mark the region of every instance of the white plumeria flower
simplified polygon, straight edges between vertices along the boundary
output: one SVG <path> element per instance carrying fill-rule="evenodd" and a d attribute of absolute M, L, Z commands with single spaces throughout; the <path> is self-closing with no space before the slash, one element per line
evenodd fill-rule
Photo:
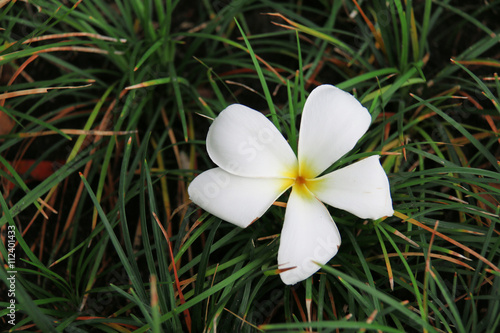
<path fill-rule="evenodd" d="M 352 95 L 331 85 L 322 85 L 313 90 L 305 103 L 300 126 L 297 157 L 277 128 L 261 113 L 240 104 L 231 105 L 221 112 L 209 128 L 206 143 L 209 156 L 218 167 L 202 173 L 193 180 L 188 189 L 191 200 L 205 210 L 222 219 L 244 228 L 263 215 L 268 209 L 288 188 L 292 187 L 286 208 L 278 255 L 278 267 L 284 270 L 280 274 L 283 283 L 290 285 L 306 279 L 317 271 L 320 267 L 317 263 L 324 265 L 336 255 L 341 242 L 339 231 L 323 202 L 363 218 L 376 219 L 393 214 L 388 178 L 379 161 L 379 156 L 372 156 L 322 176 L 318 176 L 345 154 L 351 150 L 371 124 L 371 115 Z"/>

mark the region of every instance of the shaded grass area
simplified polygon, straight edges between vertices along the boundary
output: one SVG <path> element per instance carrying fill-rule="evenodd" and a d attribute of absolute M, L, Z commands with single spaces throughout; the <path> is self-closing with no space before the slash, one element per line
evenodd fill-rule
<path fill-rule="evenodd" d="M 318 1 L 314 2 L 229 0 L 188 2 L 180 1 L 0 1 L 0 150 L 2 257 L 1 329 L 50 332 L 267 331 L 495 332 L 500 327 L 500 252 L 499 221 L 500 180 L 499 95 L 499 0 L 480 5 L 449 1 Z M 266 113 L 294 146 L 304 100 L 313 87 L 327 82 L 353 93 L 372 113 L 372 126 L 353 151 L 335 164 L 331 170 L 377 151 L 389 176 L 396 215 L 377 221 L 364 221 L 345 212 L 329 208 L 344 240 L 337 256 L 314 277 L 292 287 L 284 286 L 277 274 L 276 259 L 284 207 L 275 206 L 247 229 L 239 229 L 191 205 L 185 188 L 196 174 L 213 166 L 204 147 L 209 121 L 230 103 L 238 102 Z M 15 321 L 9 307 L 15 299 Z"/>

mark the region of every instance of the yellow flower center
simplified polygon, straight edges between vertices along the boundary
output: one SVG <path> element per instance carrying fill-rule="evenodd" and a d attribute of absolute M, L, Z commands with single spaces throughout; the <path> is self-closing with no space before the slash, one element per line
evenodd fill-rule
<path fill-rule="evenodd" d="M 298 192 L 304 198 L 306 198 L 313 197 L 311 192 L 308 186 L 313 179 L 309 179 L 308 175 L 310 175 L 309 170 L 304 167 L 297 170 L 297 176 L 295 177 L 295 181 L 293 186 L 294 190 Z"/>
<path fill-rule="evenodd" d="M 305 177 L 303 177 L 299 175 L 299 176 L 296 177 L 295 184 L 300 185 L 305 185 L 306 183 L 306 179 L 303 178 Z"/>
<path fill-rule="evenodd" d="M 297 165 L 291 168 L 286 172 L 284 174 L 284 188 L 293 187 L 293 190 L 304 198 L 315 198 L 314 193 L 313 195 L 312 187 L 317 186 L 318 181 L 316 180 L 312 171 L 305 162 L 300 165 L 302 166 Z"/>

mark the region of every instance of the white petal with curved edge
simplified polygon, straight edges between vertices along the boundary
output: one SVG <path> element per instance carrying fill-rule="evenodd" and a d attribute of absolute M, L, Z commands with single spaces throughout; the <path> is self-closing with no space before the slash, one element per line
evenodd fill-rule
<path fill-rule="evenodd" d="M 191 183 L 188 188 L 188 192 L 191 200 L 200 207 L 214 215 L 222 219 L 244 228 L 250 224 L 256 219 L 263 215 L 278 197 L 288 188 L 292 185 L 293 181 L 288 179 L 260 178 L 247 178 L 233 175 L 220 168 L 215 168 L 204 172 L 197 176 Z"/>
<path fill-rule="evenodd" d="M 234 104 L 229 106 L 220 113 L 209 128 L 206 141 L 208 153 L 213 162 L 226 171 L 236 175 L 247 177 L 293 177 L 297 169 L 297 159 L 291 148 L 282 135 L 272 123 L 261 113 L 245 106 L 238 104 Z"/>
<path fill-rule="evenodd" d="M 324 205 L 305 189 L 299 189 L 294 185 L 287 205 L 283 229 L 280 238 L 280 243 L 278 255 L 278 264 L 280 269 L 296 267 L 279 274 L 282 280 L 286 285 L 291 285 L 301 281 L 307 278 L 319 270 L 320 266 L 315 263 L 325 264 L 336 255 L 341 242 L 341 238 L 337 228 L 328 211 Z"/>
<path fill-rule="evenodd" d="M 384 216 L 392 216 L 394 212 L 393 209 L 389 182 L 386 174 L 379 161 L 379 156 L 372 156 L 313 180 L 308 182 L 308 187 L 313 194 L 320 200 L 334 207 L 342 209 L 347 211 L 362 218 L 378 219 Z"/>
<path fill-rule="evenodd" d="M 352 149 L 368 128 L 371 122 L 371 117 L 367 109 L 362 106 L 352 95 L 331 85 L 321 85 L 313 90 L 306 101 L 303 111 L 299 134 L 298 155 L 300 174 L 306 178 L 314 178 L 325 170 L 341 157 Z"/>

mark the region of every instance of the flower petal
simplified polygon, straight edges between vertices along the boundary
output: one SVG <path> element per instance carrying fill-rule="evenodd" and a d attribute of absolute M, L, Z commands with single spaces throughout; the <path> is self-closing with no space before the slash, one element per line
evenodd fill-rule
<path fill-rule="evenodd" d="M 290 285 L 302 281 L 318 271 L 320 267 L 315 262 L 322 264 L 326 264 L 331 258 L 335 256 L 341 243 L 341 238 L 337 228 L 326 207 L 309 192 L 305 189 L 301 189 L 294 185 L 287 205 L 284 224 L 280 239 L 280 245 L 278 255 L 278 264 L 280 269 L 293 268 L 279 274 L 284 283 Z"/>
<path fill-rule="evenodd" d="M 215 168 L 204 172 L 197 176 L 191 183 L 188 188 L 188 192 L 191 200 L 203 209 L 220 218 L 243 228 L 247 227 L 250 224 L 256 219 L 263 215 L 278 197 L 288 188 L 292 185 L 293 180 L 288 179 L 266 178 L 249 178 L 233 175 L 220 168 Z"/>
<path fill-rule="evenodd" d="M 334 207 L 342 209 L 347 211 L 362 218 L 378 219 L 384 216 L 392 216 L 394 212 L 393 209 L 389 182 L 386 174 L 379 161 L 379 156 L 372 156 L 335 171 L 316 179 L 308 181 L 307 185 L 310 191 L 320 200 Z"/>
<path fill-rule="evenodd" d="M 313 178 L 317 176 L 341 157 L 352 149 L 371 124 L 371 117 L 367 109 L 362 106 L 352 95 L 331 85 L 321 85 L 313 90 L 307 99 L 304 106 L 300 128 L 298 147 L 299 173 L 306 178 Z"/>
<path fill-rule="evenodd" d="M 296 173 L 297 159 L 291 148 L 282 135 L 272 123 L 261 113 L 245 106 L 234 103 L 221 112 L 210 127 L 207 136 L 207 151 L 213 162 L 226 171 L 236 175 L 247 177 L 294 177 Z"/>

